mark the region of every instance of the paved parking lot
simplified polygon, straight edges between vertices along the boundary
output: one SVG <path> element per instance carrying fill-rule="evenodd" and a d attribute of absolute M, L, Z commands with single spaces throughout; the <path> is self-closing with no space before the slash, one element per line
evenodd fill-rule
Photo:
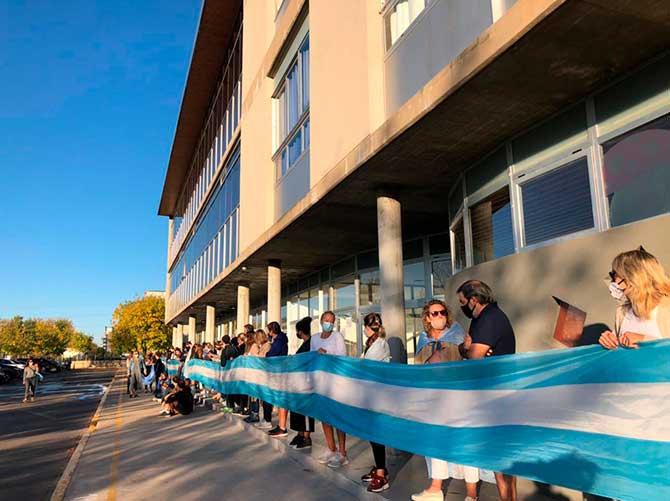
<path fill-rule="evenodd" d="M 50 374 L 46 374 L 43 382 L 38 385 L 36 402 L 22 404 L 23 388 L 20 381 L 0 385 L 0 481 L 3 499 L 32 499 L 41 500 L 49 498 L 81 435 L 88 425 L 106 388 L 111 381 L 116 369 L 93 369 Z"/>

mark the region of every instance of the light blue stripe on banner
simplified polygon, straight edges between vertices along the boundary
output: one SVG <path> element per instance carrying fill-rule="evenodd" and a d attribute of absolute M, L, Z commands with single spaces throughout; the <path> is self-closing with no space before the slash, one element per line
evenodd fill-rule
<path fill-rule="evenodd" d="M 560 385 L 610 383 L 653 383 L 670 382 L 670 340 L 641 343 L 639 350 L 618 349 L 612 352 L 596 346 L 531 353 L 462 362 L 434 365 L 403 365 L 355 359 L 347 357 L 324 356 L 314 352 L 288 357 L 274 357 L 267 359 L 247 356 L 239 357 L 228 364 L 226 368 L 250 368 L 279 373 L 312 371 L 318 370 L 348 377 L 407 387 L 464 390 L 493 390 L 539 388 Z M 195 364 L 208 364 L 201 360 L 191 360 Z"/>
<path fill-rule="evenodd" d="M 166 364 L 167 368 L 168 375 L 171 376 L 177 375 L 179 371 L 179 367 L 180 363 L 178 360 L 168 360 Z"/>
<path fill-rule="evenodd" d="M 297 394 L 271 390 L 264 386 L 239 381 L 227 383 L 203 376 L 193 371 L 189 377 L 221 392 L 246 394 L 321 420 L 360 438 L 381 443 L 405 451 L 496 471 L 500 471 L 555 485 L 560 485 L 581 491 L 622 499 L 670 499 L 670 487 L 668 476 L 670 469 L 670 443 L 639 440 L 600 434 L 531 426 L 506 426 L 467 428 L 459 428 L 418 423 L 342 404 L 322 396 L 313 394 Z"/>

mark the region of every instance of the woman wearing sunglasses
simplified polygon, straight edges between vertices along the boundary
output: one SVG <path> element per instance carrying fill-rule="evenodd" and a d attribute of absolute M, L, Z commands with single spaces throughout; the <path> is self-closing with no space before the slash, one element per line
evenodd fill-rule
<path fill-rule="evenodd" d="M 424 306 L 422 314 L 425 329 L 420 335 L 416 349 L 415 363 L 426 363 L 447 362 L 461 359 L 457 346 L 464 342 L 465 332 L 462 326 L 452 318 L 451 313 L 446 304 L 442 300 L 433 299 Z M 465 500 L 469 501 L 477 499 L 477 485 L 480 479 L 479 468 L 450 464 L 446 461 L 425 457 L 431 482 L 430 486 L 420 493 L 412 495 L 412 501 L 444 501 L 442 486 L 443 480 L 451 477 L 465 479 L 467 496 Z"/>
<path fill-rule="evenodd" d="M 628 348 L 637 348 L 639 342 L 670 337 L 670 280 L 663 267 L 655 257 L 640 246 L 638 249 L 621 253 L 613 259 L 609 288 L 612 297 L 619 302 L 615 318 L 615 331 L 606 331 L 599 337 L 599 342 L 604 348 L 612 350 L 620 346 Z"/>

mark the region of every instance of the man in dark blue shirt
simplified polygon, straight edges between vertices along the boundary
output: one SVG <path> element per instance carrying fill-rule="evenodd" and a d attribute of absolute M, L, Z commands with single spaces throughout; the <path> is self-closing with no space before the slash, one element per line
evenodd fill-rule
<path fill-rule="evenodd" d="M 514 331 L 506 314 L 498 307 L 491 288 L 486 284 L 478 280 L 468 280 L 458 288 L 457 294 L 461 309 L 465 316 L 471 319 L 469 334 L 459 347 L 462 357 L 469 359 L 477 359 L 492 356 L 515 354 L 516 346 Z M 495 472 L 496 483 L 501 501 L 516 501 L 516 477 L 499 472 Z"/>

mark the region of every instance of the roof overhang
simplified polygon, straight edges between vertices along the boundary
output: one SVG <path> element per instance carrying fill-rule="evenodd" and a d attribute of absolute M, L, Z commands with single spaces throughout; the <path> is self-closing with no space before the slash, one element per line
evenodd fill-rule
<path fill-rule="evenodd" d="M 670 2 L 662 0 L 565 0 L 519 0 L 515 6 L 373 133 L 367 137 L 311 189 L 305 197 L 243 252 L 232 269 L 225 272 L 170 322 L 185 322 L 188 315 L 204 316 L 204 304 L 216 304 L 220 312 L 230 311 L 236 305 L 236 287 L 239 282 L 249 282 L 252 305 L 263 303 L 266 292 L 268 259 L 281 259 L 283 284 L 349 256 L 377 246 L 376 193 L 387 190 L 401 201 L 404 239 L 448 229 L 447 194 L 464 169 L 505 141 L 558 112 L 670 48 Z"/>
<path fill-rule="evenodd" d="M 187 175 L 207 117 L 207 113 L 224 65 L 228 45 L 231 43 L 239 13 L 242 6 L 242 0 L 204 0 L 182 100 L 158 212 L 162 216 L 175 216 L 177 202 L 182 186 Z"/>

